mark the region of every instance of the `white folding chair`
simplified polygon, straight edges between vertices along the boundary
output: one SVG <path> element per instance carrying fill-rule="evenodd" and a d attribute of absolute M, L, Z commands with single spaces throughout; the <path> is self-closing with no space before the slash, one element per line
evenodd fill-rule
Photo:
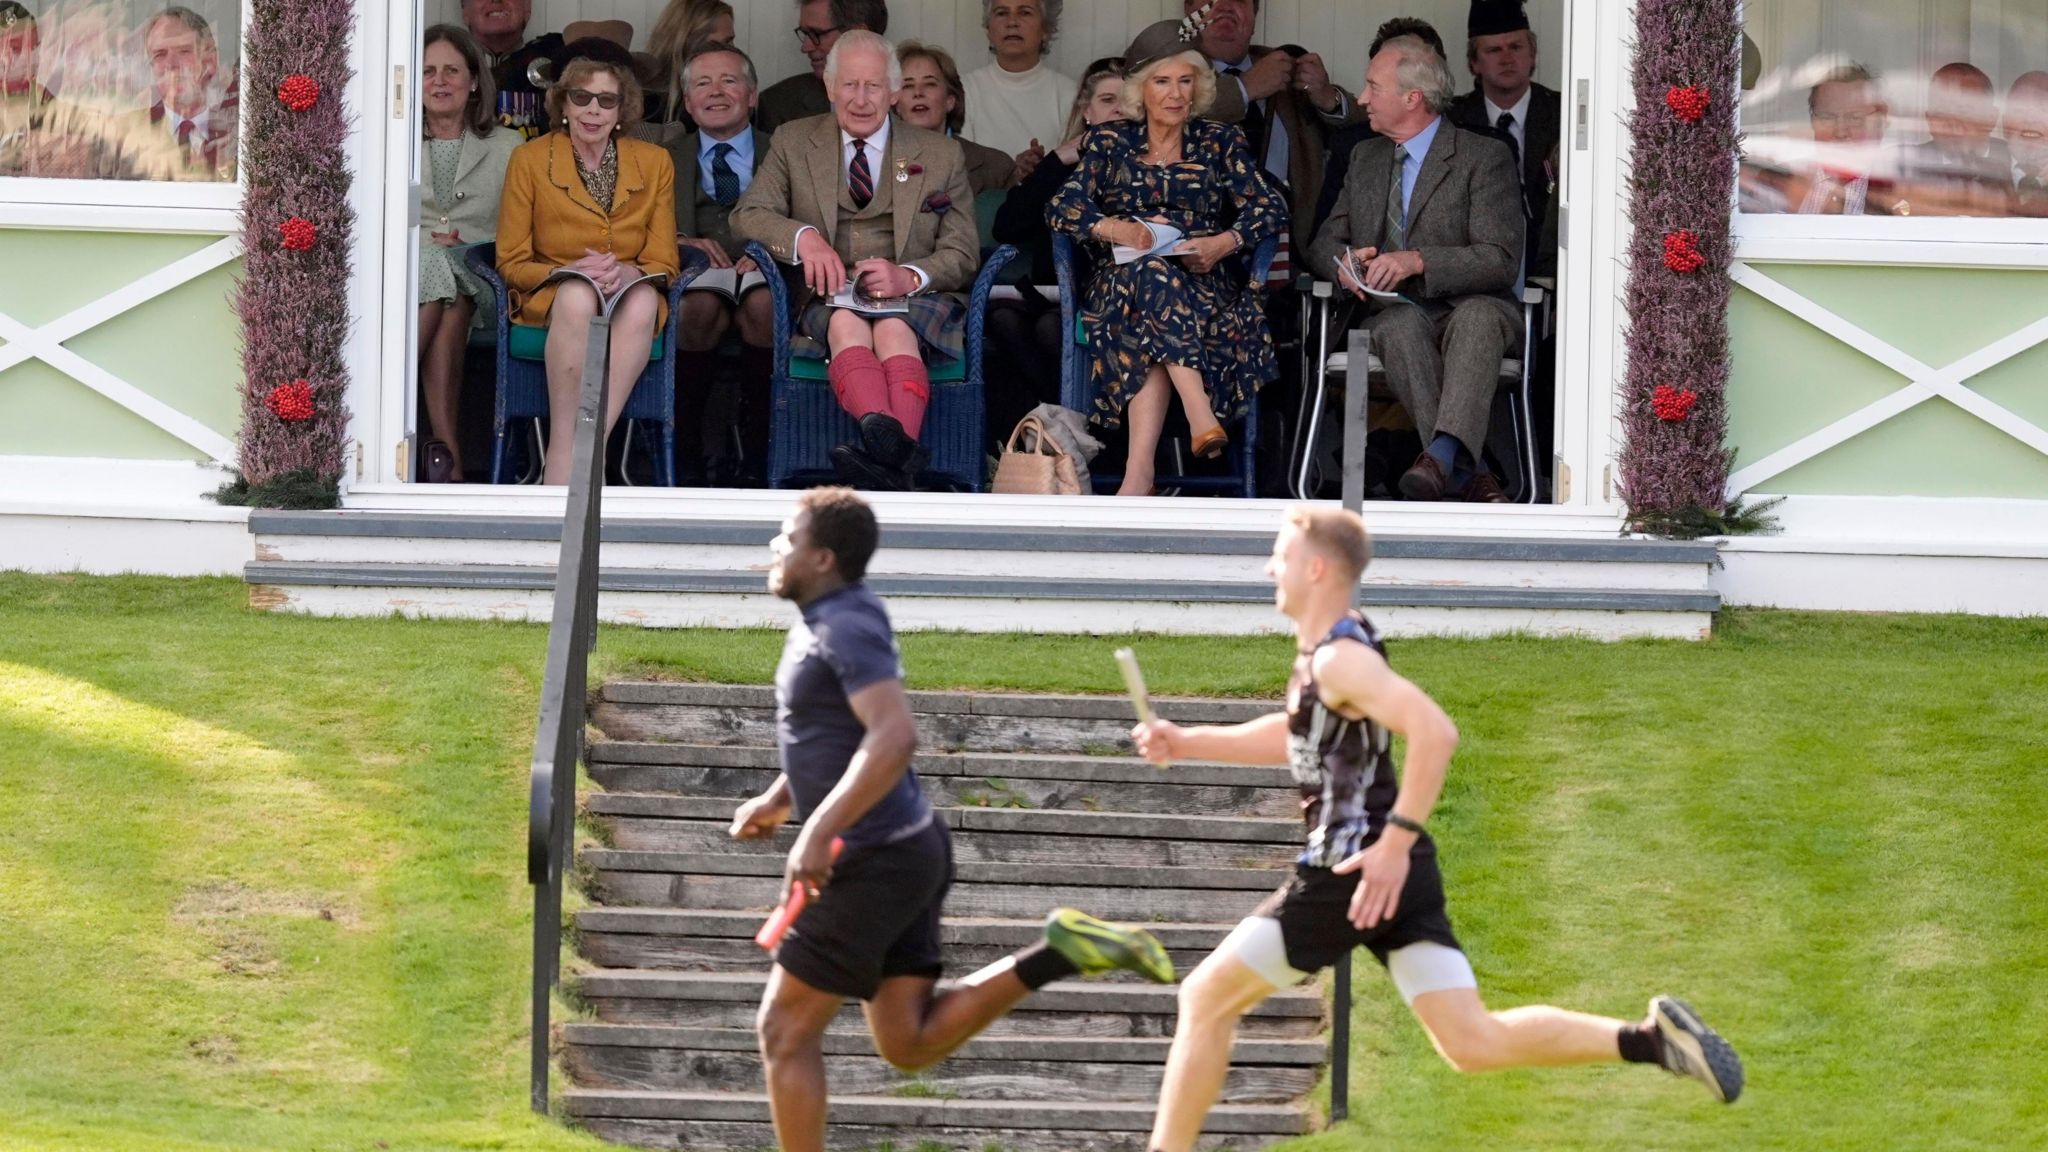
<path fill-rule="evenodd" d="M 1297 283 L 1303 299 L 1302 388 L 1292 463 L 1292 488 L 1298 499 L 1311 499 L 1320 484 L 1317 460 L 1321 423 L 1331 376 L 1341 377 L 1347 390 L 1355 382 L 1363 395 L 1374 377 L 1384 380 L 1384 369 L 1378 354 L 1367 352 L 1365 372 L 1353 373 L 1350 351 L 1331 351 L 1331 329 L 1344 330 L 1356 313 L 1357 302 L 1330 282 L 1303 277 Z M 1498 379 L 1508 407 L 1513 459 L 1502 463 L 1511 467 L 1511 496 L 1516 502 L 1534 503 L 1539 486 L 1531 401 L 1531 364 L 1539 334 L 1546 334 L 1548 292 L 1533 283 L 1522 288 L 1523 354 L 1501 360 Z M 1346 408 L 1362 415 L 1369 409 L 1362 403 Z M 1370 325 L 1361 326 L 1368 338 L 1360 346 L 1370 349 Z"/>

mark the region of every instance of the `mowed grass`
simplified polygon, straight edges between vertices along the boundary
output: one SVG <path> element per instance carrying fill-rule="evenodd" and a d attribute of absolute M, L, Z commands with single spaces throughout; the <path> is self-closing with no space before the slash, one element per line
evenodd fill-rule
<path fill-rule="evenodd" d="M 1460 1077 L 1441 1063 L 1369 958 L 1358 966 L 1351 1122 L 1284 1146 L 1291 1152 L 1412 1149 L 1856 1149 L 2048 1147 L 2048 698 L 2048 622 L 1728 613 L 1710 644 L 1457 641 L 1397 642 L 1395 663 L 1445 703 L 1465 734 L 1436 827 L 1458 926 L 1493 1005 L 1545 1002 L 1633 1017 L 1658 990 L 1685 994 L 1744 1050 L 1750 1094 L 1731 1109 L 1658 1072 L 1616 1067 Z M 0 1149 L 591 1149 L 599 1144 L 525 1110 L 529 892 L 524 883 L 525 784 L 544 630 L 516 625 L 296 619 L 248 612 L 238 582 L 0 577 Z M 908 636 L 902 649 L 915 686 L 1114 691 L 1108 639 Z M 598 660 L 606 673 L 745 682 L 765 681 L 781 648 L 775 632 L 667 633 L 606 629 Z M 1272 696 L 1285 675 L 1289 640 L 1136 639 L 1157 692 Z"/>

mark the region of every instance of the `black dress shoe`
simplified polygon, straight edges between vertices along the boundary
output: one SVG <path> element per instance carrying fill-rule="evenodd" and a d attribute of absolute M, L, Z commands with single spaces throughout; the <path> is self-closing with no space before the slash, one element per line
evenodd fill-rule
<path fill-rule="evenodd" d="M 860 446 L 851 443 L 835 446 L 830 454 L 839 477 L 850 487 L 870 491 L 909 491 L 911 486 L 904 469 L 887 466 L 876 460 Z"/>
<path fill-rule="evenodd" d="M 886 466 L 901 469 L 906 467 L 919 446 L 915 438 L 911 437 L 901 423 L 888 414 L 877 412 L 862 417 L 859 423 L 862 445 L 869 456 Z"/>
<path fill-rule="evenodd" d="M 423 482 L 434 484 L 459 483 L 463 479 L 455 470 L 453 452 L 443 440 L 431 439 L 423 445 Z"/>
<path fill-rule="evenodd" d="M 1398 486 L 1404 498 L 1413 501 L 1432 502 L 1442 500 L 1450 487 L 1449 480 L 1438 461 L 1425 451 L 1399 479 Z"/>

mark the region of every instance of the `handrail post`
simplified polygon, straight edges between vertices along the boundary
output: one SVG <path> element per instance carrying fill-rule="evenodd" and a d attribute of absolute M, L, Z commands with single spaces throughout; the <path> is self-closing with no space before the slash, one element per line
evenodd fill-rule
<path fill-rule="evenodd" d="M 1333 973 L 1333 1022 L 1330 1057 L 1331 1075 L 1329 1118 L 1332 1124 L 1346 1120 L 1349 1110 L 1349 1064 L 1352 964 L 1352 953 L 1347 951 L 1338 958 Z"/>
<path fill-rule="evenodd" d="M 571 472 L 565 504 L 530 791 L 528 873 L 535 890 L 534 904 L 530 1094 L 534 1112 L 549 1112 L 551 996 L 559 981 L 563 884 L 574 836 L 576 772 L 582 758 L 589 654 L 595 641 L 611 319 L 611 308 L 603 305 L 590 322 L 575 421 Z"/>

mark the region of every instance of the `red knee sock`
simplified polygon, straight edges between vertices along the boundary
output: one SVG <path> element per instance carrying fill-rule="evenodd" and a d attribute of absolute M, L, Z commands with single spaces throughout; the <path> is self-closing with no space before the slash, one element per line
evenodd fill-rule
<path fill-rule="evenodd" d="M 922 358 L 914 356 L 895 356 L 880 364 L 886 379 L 889 401 L 889 411 L 913 439 L 919 437 L 929 398 L 929 376 Z"/>
<path fill-rule="evenodd" d="M 828 375 L 836 398 L 844 410 L 856 420 L 875 412 L 891 413 L 890 397 L 890 378 L 872 350 L 864 347 L 855 347 L 843 350 L 832 357 L 828 369 Z"/>

